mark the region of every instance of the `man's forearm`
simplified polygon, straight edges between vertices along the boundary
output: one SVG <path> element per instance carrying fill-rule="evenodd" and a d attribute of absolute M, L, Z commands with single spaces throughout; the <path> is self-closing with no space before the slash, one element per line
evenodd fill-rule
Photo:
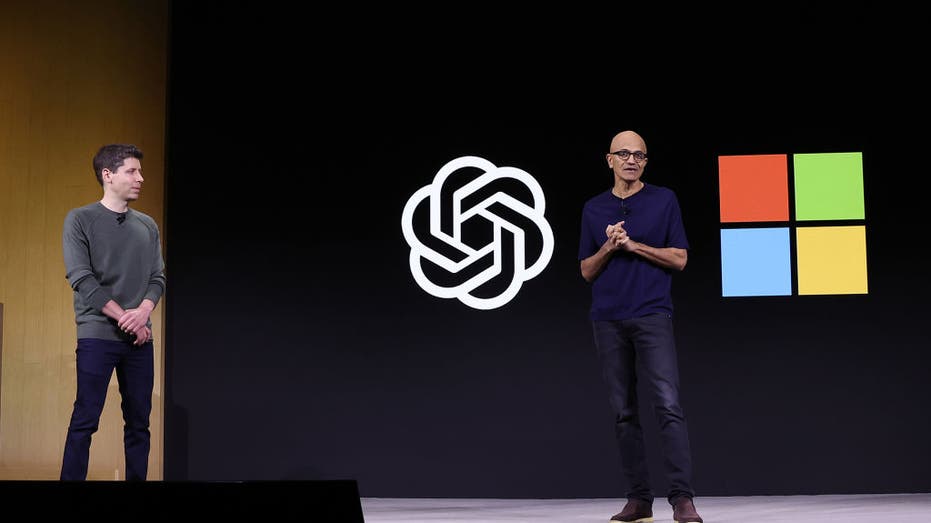
<path fill-rule="evenodd" d="M 664 268 L 671 269 L 679 271 L 683 270 L 687 262 L 687 250 L 673 247 L 657 248 L 638 242 L 631 241 L 627 250 L 640 256 Z"/>
<path fill-rule="evenodd" d="M 593 255 L 585 259 L 580 262 L 580 267 L 583 278 L 588 282 L 591 282 L 598 276 L 612 256 L 612 252 L 607 243 Z"/>
<path fill-rule="evenodd" d="M 109 300 L 102 309 L 102 312 L 107 316 L 115 320 L 119 321 L 125 312 L 123 308 L 117 303 L 113 300 Z"/>

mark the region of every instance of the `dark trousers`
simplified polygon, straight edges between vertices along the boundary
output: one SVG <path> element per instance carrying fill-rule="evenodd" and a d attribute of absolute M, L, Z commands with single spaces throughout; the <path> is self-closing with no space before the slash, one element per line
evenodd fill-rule
<path fill-rule="evenodd" d="M 691 485 L 692 466 L 686 419 L 679 401 L 679 378 L 672 320 L 668 314 L 653 314 L 643 317 L 626 320 L 593 322 L 594 338 L 603 369 L 603 376 L 609 391 L 611 404 L 616 413 L 616 437 L 629 490 L 626 497 L 653 501 L 654 496 L 649 478 L 638 406 L 637 383 L 641 380 L 652 404 L 658 425 L 665 470 L 669 481 L 668 499 L 671 503 L 677 497 L 694 495 Z"/>
<path fill-rule="evenodd" d="M 115 368 L 122 400 L 121 405 L 124 422 L 124 444 L 126 467 L 126 480 L 146 480 L 150 442 L 149 421 L 154 379 L 153 345 L 151 341 L 137 347 L 128 342 L 85 338 L 79 340 L 76 348 L 77 390 L 73 411 L 65 443 L 61 480 L 86 480 L 92 434 L 97 431 L 112 374 Z"/>

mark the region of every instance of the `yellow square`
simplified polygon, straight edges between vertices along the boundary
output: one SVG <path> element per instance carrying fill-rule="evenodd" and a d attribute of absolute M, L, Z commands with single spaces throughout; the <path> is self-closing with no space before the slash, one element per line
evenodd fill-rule
<path fill-rule="evenodd" d="M 867 276 L 865 226 L 841 226 L 839 227 L 800 227 L 796 229 L 797 247 L 798 295 L 867 294 Z"/>

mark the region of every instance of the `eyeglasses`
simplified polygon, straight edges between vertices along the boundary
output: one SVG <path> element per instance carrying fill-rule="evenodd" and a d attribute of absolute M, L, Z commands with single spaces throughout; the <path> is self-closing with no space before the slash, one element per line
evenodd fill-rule
<path fill-rule="evenodd" d="M 620 159 L 626 161 L 632 154 L 636 162 L 642 162 L 647 159 L 647 154 L 641 151 L 634 151 L 634 152 L 624 149 L 617 151 L 609 153 L 616 156 Z"/>

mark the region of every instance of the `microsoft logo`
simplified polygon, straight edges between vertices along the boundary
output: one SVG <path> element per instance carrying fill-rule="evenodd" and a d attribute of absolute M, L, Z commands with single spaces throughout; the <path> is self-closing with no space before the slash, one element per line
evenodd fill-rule
<path fill-rule="evenodd" d="M 867 294 L 867 275 L 862 152 L 838 153 L 718 156 L 720 199 L 722 292 L 723 297 L 858 294 Z"/>

